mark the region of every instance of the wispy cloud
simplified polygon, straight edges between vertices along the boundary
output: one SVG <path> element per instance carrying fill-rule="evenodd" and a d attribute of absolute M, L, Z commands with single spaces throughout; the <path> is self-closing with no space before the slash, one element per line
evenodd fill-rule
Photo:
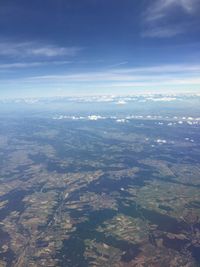
<path fill-rule="evenodd" d="M 199 91 L 200 85 L 200 65 L 181 64 L 177 65 L 160 65 L 144 67 L 132 67 L 134 68 L 120 66 L 121 68 L 116 67 L 112 69 L 105 68 L 101 71 L 79 72 L 51 75 L 46 75 L 27 77 L 21 77 L 10 79 L 7 78 L 1 79 L 0 89 L 5 90 L 11 88 L 22 88 L 27 93 L 29 90 L 47 92 L 51 91 L 53 96 L 59 93 L 56 89 L 59 88 L 63 95 L 68 93 L 77 92 L 94 92 L 98 93 L 105 92 L 116 92 L 114 91 L 123 92 L 134 92 L 134 90 L 143 90 L 151 92 L 152 91 L 162 93 L 166 90 L 174 91 L 178 90 L 181 92 L 190 91 L 194 90 Z"/>
<path fill-rule="evenodd" d="M 168 64 L 164 65 L 157 65 L 142 67 L 126 68 L 113 70 L 116 74 L 117 72 L 124 73 L 143 73 L 150 75 L 154 74 L 158 75 L 163 73 L 168 74 L 183 74 L 187 73 L 189 74 L 200 73 L 200 65 L 196 64 Z"/>
<path fill-rule="evenodd" d="M 191 65 L 181 64 L 179 65 L 164 65 L 144 67 L 132 68 L 118 68 L 108 69 L 96 72 L 88 72 L 68 74 L 54 75 L 50 75 L 30 77 L 15 81 L 15 83 L 23 82 L 24 84 L 31 85 L 40 86 L 50 84 L 51 86 L 55 85 L 63 88 L 63 86 L 69 88 L 72 86 L 83 86 L 87 87 L 94 86 L 94 89 L 96 86 L 105 87 L 121 87 L 119 88 L 128 87 L 147 87 L 154 86 L 161 87 L 165 85 L 175 86 L 190 85 L 200 85 L 200 65 Z"/>
<path fill-rule="evenodd" d="M 166 37 L 172 37 L 183 33 L 187 31 L 191 23 L 194 19 L 200 8 L 200 2 L 197 0 L 157 0 L 148 6 L 143 15 L 143 22 L 145 30 L 143 31 L 142 36 L 147 37 L 158 37 L 162 38 Z"/>
<path fill-rule="evenodd" d="M 54 45 L 48 44 L 44 44 L 36 42 L 11 42 L 0 41 L 0 56 L 13 57 L 23 58 L 32 57 L 44 57 L 49 58 L 65 56 L 74 56 L 82 49 L 79 47 L 62 47 Z"/>
<path fill-rule="evenodd" d="M 119 67 L 118 66 L 129 64 L 128 63 L 128 61 L 122 61 L 124 62 L 120 62 L 109 66 L 109 68 Z"/>
<path fill-rule="evenodd" d="M 148 30 L 144 30 L 146 31 L 141 35 L 144 37 L 151 37 L 166 38 L 171 37 L 184 33 L 185 29 L 185 28 L 181 26 L 177 26 L 171 27 L 170 26 L 166 27 L 162 26 L 157 26 L 155 27 L 149 28 Z"/>
<path fill-rule="evenodd" d="M 180 9 L 184 12 L 188 14 L 194 14 L 196 10 L 196 7 L 198 2 L 195 0 L 157 0 L 153 3 L 155 4 L 150 5 L 146 11 L 146 20 L 149 21 L 156 21 L 168 16 L 176 9 L 178 8 L 180 11 Z"/>
<path fill-rule="evenodd" d="M 62 65 L 69 64 L 73 61 L 44 61 L 42 62 L 20 62 L 8 63 L 0 64 L 0 69 L 3 70 L 14 69 L 29 68 L 45 66 L 58 65 Z"/>

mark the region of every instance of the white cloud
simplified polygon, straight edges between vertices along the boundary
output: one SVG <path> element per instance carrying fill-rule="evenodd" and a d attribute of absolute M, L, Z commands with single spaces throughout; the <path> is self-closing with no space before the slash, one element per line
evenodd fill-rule
<path fill-rule="evenodd" d="M 71 63 L 71 61 L 48 61 L 44 62 L 44 61 L 42 62 L 18 62 L 8 63 L 0 64 L 0 69 L 2 70 L 24 68 L 28 68 L 44 66 L 49 65 L 62 65 Z"/>
<path fill-rule="evenodd" d="M 184 28 L 179 26 L 177 27 L 173 26 L 175 27 L 159 27 L 159 26 L 154 28 L 149 29 L 142 34 L 143 37 L 156 37 L 163 38 L 167 37 L 166 38 L 175 36 L 184 32 L 185 29 Z"/>
<path fill-rule="evenodd" d="M 143 19 L 145 29 L 141 36 L 148 37 L 157 37 L 161 38 L 168 37 L 172 37 L 185 32 L 188 30 L 190 23 L 198 13 L 200 6 L 199 0 L 156 0 L 145 10 Z"/>
<path fill-rule="evenodd" d="M 49 57 L 62 56 L 72 56 L 76 55 L 76 53 L 81 49 L 74 47 L 70 47 L 66 48 L 62 47 L 49 46 L 45 47 L 33 48 L 29 50 L 28 49 L 28 53 L 32 54 L 30 55 L 43 56 Z"/>
<path fill-rule="evenodd" d="M 50 58 L 64 56 L 74 56 L 82 49 L 79 47 L 62 47 L 54 45 L 49 44 L 45 44 L 34 42 L 17 42 L 19 43 L 14 42 L 10 42 L 0 41 L 0 56 L 15 57 L 23 58 L 30 57 L 45 57 Z"/>
<path fill-rule="evenodd" d="M 159 97 L 161 98 L 157 97 L 156 98 L 154 97 L 150 97 L 146 99 L 151 101 L 158 102 L 169 102 L 177 100 L 176 99 L 176 97 Z"/>
<path fill-rule="evenodd" d="M 162 139 L 157 139 L 156 142 L 160 144 L 166 144 L 168 142 L 166 140 Z"/>
<path fill-rule="evenodd" d="M 157 0 L 147 9 L 146 14 L 146 20 L 150 22 L 151 21 L 156 21 L 168 16 L 173 12 L 175 8 L 181 9 L 183 11 L 188 14 L 193 14 L 195 13 L 197 4 L 198 4 L 196 0 Z"/>
<path fill-rule="evenodd" d="M 119 101 L 115 103 L 118 105 L 125 105 L 127 102 L 123 100 L 119 100 Z"/>

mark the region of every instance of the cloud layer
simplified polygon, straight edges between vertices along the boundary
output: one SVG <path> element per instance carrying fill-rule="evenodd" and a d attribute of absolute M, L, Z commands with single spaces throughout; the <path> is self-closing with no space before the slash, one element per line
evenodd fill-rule
<path fill-rule="evenodd" d="M 119 89 L 123 91 L 123 88 L 128 88 L 132 89 L 145 88 L 145 90 L 152 90 L 152 88 L 161 92 L 165 88 L 171 88 L 173 91 L 175 88 L 188 89 L 188 91 L 195 86 L 200 86 L 200 65 L 191 65 L 182 64 L 178 65 L 161 65 L 144 67 L 134 68 L 126 68 L 110 69 L 99 71 L 84 72 L 69 74 L 69 73 L 58 75 L 47 75 L 30 77 L 9 81 L 5 81 L 5 84 L 18 84 L 18 85 L 22 84 L 28 88 L 60 88 L 65 91 L 75 89 L 80 90 L 82 88 L 91 88 L 98 91 L 98 89 Z"/>

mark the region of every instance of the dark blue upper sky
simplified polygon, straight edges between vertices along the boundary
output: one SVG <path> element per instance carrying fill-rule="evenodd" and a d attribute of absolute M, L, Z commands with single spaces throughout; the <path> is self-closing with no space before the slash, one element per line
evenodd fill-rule
<path fill-rule="evenodd" d="M 198 92 L 200 85 L 200 62 L 200 0 L 33 0 L 1 0 L 0 5 L 0 97 L 45 96 L 62 95 L 115 94 L 152 92 Z"/>

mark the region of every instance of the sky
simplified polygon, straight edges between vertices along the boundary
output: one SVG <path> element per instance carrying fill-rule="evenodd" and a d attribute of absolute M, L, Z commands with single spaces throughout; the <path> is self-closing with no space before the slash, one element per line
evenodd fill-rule
<path fill-rule="evenodd" d="M 0 0 L 0 98 L 37 97 L 114 94 L 119 95 L 141 93 L 200 93 L 200 0 L 41 0 Z"/>

